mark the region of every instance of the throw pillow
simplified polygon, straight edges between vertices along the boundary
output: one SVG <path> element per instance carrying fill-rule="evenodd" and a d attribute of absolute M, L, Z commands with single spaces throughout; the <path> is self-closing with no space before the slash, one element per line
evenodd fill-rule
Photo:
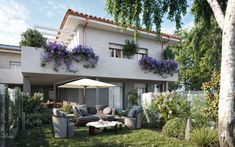
<path fill-rule="evenodd" d="M 112 113 L 112 111 L 111 107 L 108 107 L 103 110 L 103 114 L 104 114 L 108 115 Z"/>
<path fill-rule="evenodd" d="M 53 108 L 53 115 L 55 116 L 62 117 L 62 115 L 61 111 L 55 108 Z"/>
<path fill-rule="evenodd" d="M 131 108 L 134 109 L 138 112 L 137 113 L 143 112 L 142 111 L 142 106 L 138 106 L 135 105 Z"/>
<path fill-rule="evenodd" d="M 105 105 L 96 105 L 97 112 L 102 112 L 103 110 L 104 109 L 108 106 Z"/>
<path fill-rule="evenodd" d="M 135 109 L 131 109 L 128 113 L 128 117 L 130 118 L 134 118 L 136 113 L 136 110 Z"/>
<path fill-rule="evenodd" d="M 89 114 L 93 114 L 92 115 L 97 113 L 97 111 L 95 107 L 88 107 L 87 109 Z"/>
<path fill-rule="evenodd" d="M 84 116 L 88 115 L 87 105 L 85 104 L 83 105 L 78 105 L 77 108 L 80 109 L 80 110 L 83 115 Z"/>
<path fill-rule="evenodd" d="M 79 110 L 76 106 L 75 109 L 75 114 L 79 117 L 83 117 L 83 115 L 80 108 Z"/>

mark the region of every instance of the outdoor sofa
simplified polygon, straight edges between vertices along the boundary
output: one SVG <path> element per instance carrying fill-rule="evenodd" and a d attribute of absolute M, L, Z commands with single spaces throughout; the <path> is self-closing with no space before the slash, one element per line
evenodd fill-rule
<path fill-rule="evenodd" d="M 78 126 L 85 125 L 86 123 L 100 120 L 100 118 L 105 121 L 114 121 L 115 119 L 115 109 L 110 107 L 108 107 L 105 105 L 97 105 L 94 107 L 88 107 L 85 105 L 73 105 L 73 110 L 75 121 L 75 125 Z"/>

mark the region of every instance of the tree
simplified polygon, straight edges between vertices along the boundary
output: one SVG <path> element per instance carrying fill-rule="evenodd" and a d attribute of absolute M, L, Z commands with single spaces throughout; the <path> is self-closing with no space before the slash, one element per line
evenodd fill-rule
<path fill-rule="evenodd" d="M 220 146 L 234 146 L 233 135 L 233 123 L 234 119 L 233 114 L 233 109 L 234 99 L 233 95 L 234 79 L 235 67 L 234 63 L 235 45 L 235 0 L 194 0 L 195 8 L 197 14 L 196 21 L 203 19 L 206 25 L 210 25 L 209 23 L 213 15 L 222 31 L 222 50 L 221 73 L 221 78 L 219 106 L 219 115 L 218 122 Z M 176 28 L 180 28 L 181 20 L 182 16 L 186 13 L 187 4 L 187 0 L 158 0 L 129 0 L 124 1 L 116 0 L 106 0 L 107 11 L 113 16 L 116 23 L 125 28 L 133 25 L 137 33 L 141 25 L 141 21 L 148 31 L 152 30 L 154 24 L 158 33 L 160 32 L 161 25 L 164 14 L 168 14 L 168 19 L 172 20 L 176 22 Z"/>
<path fill-rule="evenodd" d="M 174 59 L 179 63 L 179 79 L 176 83 L 178 87 L 184 86 L 188 90 L 201 90 L 202 83 L 209 80 L 213 72 L 220 70 L 221 58 L 222 36 L 222 32 L 216 23 L 215 19 L 211 19 L 211 23 L 210 27 L 205 27 L 202 21 L 196 23 L 194 27 L 190 30 L 179 30 L 176 34 L 184 38 L 181 42 L 176 44 L 172 46 L 168 46 L 168 49 L 172 50 L 175 57 Z"/>
<path fill-rule="evenodd" d="M 44 37 L 43 36 L 40 32 L 34 29 L 30 29 L 30 28 L 28 29 L 24 32 L 21 34 L 21 40 L 19 44 L 21 45 L 19 46 L 26 46 L 37 47 L 41 47 L 46 44 L 47 39 Z"/>

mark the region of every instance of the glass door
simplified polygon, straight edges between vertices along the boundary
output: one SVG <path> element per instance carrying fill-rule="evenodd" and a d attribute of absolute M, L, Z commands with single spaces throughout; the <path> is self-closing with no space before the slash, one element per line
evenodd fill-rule
<path fill-rule="evenodd" d="M 116 85 L 117 86 L 109 88 L 109 106 L 115 108 L 123 109 L 123 88 L 122 84 L 118 84 L 112 83 Z"/>

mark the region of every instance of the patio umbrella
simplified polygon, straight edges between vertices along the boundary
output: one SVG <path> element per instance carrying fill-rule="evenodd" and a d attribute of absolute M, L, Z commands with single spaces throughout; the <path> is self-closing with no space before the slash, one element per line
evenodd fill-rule
<path fill-rule="evenodd" d="M 85 92 L 87 88 L 107 88 L 115 86 L 115 85 L 110 84 L 103 82 L 95 80 L 87 79 L 82 79 L 78 80 L 64 84 L 64 85 L 59 86 L 59 88 L 83 88 L 84 90 L 83 97 L 83 101 L 84 103 L 85 99 L 86 92 Z"/>

